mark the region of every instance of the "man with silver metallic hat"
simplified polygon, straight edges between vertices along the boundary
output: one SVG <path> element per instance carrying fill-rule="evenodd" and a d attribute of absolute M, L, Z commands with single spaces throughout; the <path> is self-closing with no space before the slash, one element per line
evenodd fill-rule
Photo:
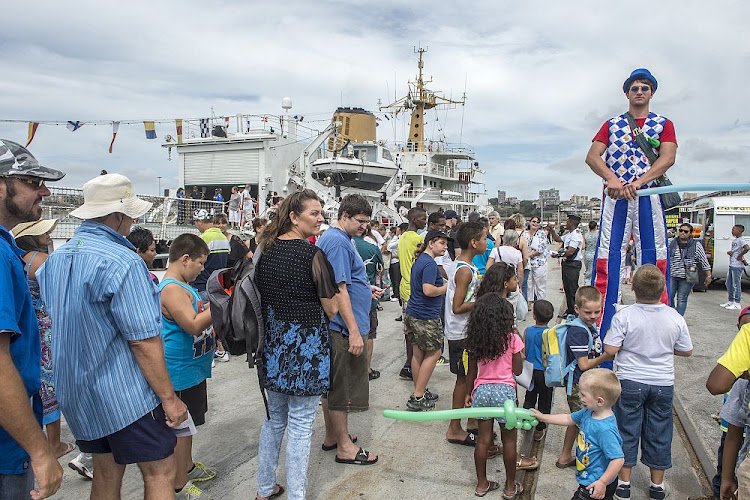
<path fill-rule="evenodd" d="M 40 427 L 42 422 L 41 377 L 41 343 L 35 311 L 27 285 L 22 256 L 25 252 L 19 249 L 9 231 L 20 223 L 39 220 L 42 212 L 41 200 L 51 194 L 44 182 L 60 180 L 65 174 L 59 171 L 43 167 L 27 149 L 10 140 L 0 140 L 0 257 L 0 373 L 0 487 L 0 499 L 28 499 L 34 488 L 35 479 L 38 486 L 32 497 L 45 498 L 54 494 L 61 485 L 62 470 Z"/>

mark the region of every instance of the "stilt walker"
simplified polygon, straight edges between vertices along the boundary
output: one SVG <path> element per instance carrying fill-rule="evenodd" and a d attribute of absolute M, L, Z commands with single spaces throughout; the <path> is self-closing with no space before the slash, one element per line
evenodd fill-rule
<path fill-rule="evenodd" d="M 662 177 L 674 163 L 677 147 L 674 126 L 669 119 L 649 111 L 649 103 L 657 88 L 657 80 L 647 69 L 641 68 L 633 71 L 624 83 L 623 90 L 629 103 L 629 111 L 605 122 L 594 138 L 585 161 L 593 171 L 603 179 L 605 187 L 600 222 L 600 226 L 591 284 L 600 290 L 604 298 L 604 308 L 600 323 L 600 332 L 602 340 L 607 332 L 621 296 L 621 278 L 627 246 L 632 236 L 636 248 L 637 265 L 654 264 L 664 273 L 668 289 L 670 285 L 666 225 L 661 197 L 657 195 L 637 197 L 636 189 L 658 186 L 664 182 Z M 669 293 L 666 289 L 661 302 L 668 303 Z"/>

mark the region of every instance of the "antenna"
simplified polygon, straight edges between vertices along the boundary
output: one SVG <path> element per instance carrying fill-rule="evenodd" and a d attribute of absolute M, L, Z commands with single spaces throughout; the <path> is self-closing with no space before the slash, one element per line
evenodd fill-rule
<path fill-rule="evenodd" d="M 462 142 L 462 137 L 464 120 L 465 110 L 465 106 L 462 106 L 462 112 L 461 123 L 459 141 L 459 145 L 461 148 Z M 467 87 L 468 73 L 466 73 L 465 76 L 465 82 L 464 91 L 462 96 L 462 100 L 465 104 L 466 98 L 466 91 Z"/>

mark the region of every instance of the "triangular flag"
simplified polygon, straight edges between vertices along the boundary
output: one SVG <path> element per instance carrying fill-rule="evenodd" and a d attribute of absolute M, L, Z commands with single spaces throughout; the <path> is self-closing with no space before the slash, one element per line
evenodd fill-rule
<path fill-rule="evenodd" d="M 157 137 L 155 129 L 155 125 L 153 121 L 144 121 L 145 130 L 146 138 L 149 139 L 156 139 Z"/>
<path fill-rule="evenodd" d="M 120 122 L 118 121 L 114 121 L 112 122 L 113 128 L 113 135 L 109 148 L 110 155 L 113 151 L 113 146 L 119 128 Z"/>
<path fill-rule="evenodd" d="M 181 119 L 176 119 L 175 122 L 176 126 L 177 142 L 178 144 L 182 144 L 183 140 L 183 126 L 182 124 L 183 120 Z"/>
<path fill-rule="evenodd" d="M 34 138 L 36 132 L 39 125 L 39 123 L 37 122 L 29 122 L 28 125 L 28 137 L 26 145 L 27 148 L 30 143 L 31 143 Z"/>
<path fill-rule="evenodd" d="M 74 132 L 81 128 L 84 124 L 84 122 L 76 121 L 68 121 L 66 126 L 70 131 Z"/>

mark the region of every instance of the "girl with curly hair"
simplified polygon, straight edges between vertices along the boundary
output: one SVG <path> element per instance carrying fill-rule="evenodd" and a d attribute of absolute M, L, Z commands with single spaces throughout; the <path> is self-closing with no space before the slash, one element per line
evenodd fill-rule
<path fill-rule="evenodd" d="M 498 291 L 488 291 L 484 281 L 480 287 L 485 286 L 470 314 L 467 324 L 466 350 L 469 356 L 467 379 L 467 389 L 474 389 L 466 398 L 466 406 L 477 407 L 503 407 L 505 401 L 509 399 L 516 402 L 516 383 L 514 377 L 523 371 L 523 341 L 514 329 L 514 313 L 512 305 Z M 534 469 L 539 466 L 536 457 L 526 458 L 517 454 L 517 429 L 508 430 L 501 424 L 501 436 L 506 477 L 503 498 L 510 499 L 523 491 L 521 484 L 515 481 L 516 469 Z M 500 487 L 500 483 L 487 479 L 486 472 L 487 451 L 492 442 L 493 419 L 479 419 L 479 434 L 475 448 L 474 457 L 477 479 L 475 494 L 481 496 Z M 517 286 L 514 269 L 510 271 Z M 505 418 L 497 418 L 499 423 L 504 424 Z M 488 273 L 497 266 L 488 269 Z"/>

